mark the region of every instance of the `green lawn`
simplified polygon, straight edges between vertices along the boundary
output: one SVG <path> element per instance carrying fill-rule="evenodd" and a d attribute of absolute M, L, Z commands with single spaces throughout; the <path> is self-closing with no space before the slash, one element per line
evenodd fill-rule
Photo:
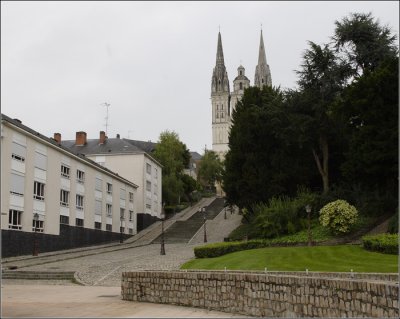
<path fill-rule="evenodd" d="M 394 273 L 398 273 L 398 255 L 392 255 L 366 251 L 359 246 L 353 245 L 339 245 L 335 246 L 317 246 L 309 247 L 305 246 L 297 247 L 273 247 L 247 250 L 228 254 L 220 257 L 195 259 L 184 264 L 181 269 L 224 269 L 225 267 L 229 270 L 263 270 L 266 266 L 268 270 L 283 271 L 305 271 L 305 269 L 312 271 L 339 272 L 349 272 L 352 268 L 354 272 L 380 272 L 385 273 L 389 272 Z"/>

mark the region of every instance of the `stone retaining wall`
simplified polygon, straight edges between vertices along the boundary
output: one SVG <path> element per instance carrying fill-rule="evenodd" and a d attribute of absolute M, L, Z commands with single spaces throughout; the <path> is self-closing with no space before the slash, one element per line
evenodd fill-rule
<path fill-rule="evenodd" d="M 122 277 L 122 296 L 123 300 L 163 303 L 204 308 L 208 309 L 255 316 L 274 317 L 399 317 L 399 288 L 398 281 L 386 281 L 369 279 L 367 275 L 362 279 L 340 278 L 327 278 L 320 274 L 310 273 L 306 276 L 266 273 L 256 273 L 196 271 L 138 271 L 136 272 L 123 272 Z"/>

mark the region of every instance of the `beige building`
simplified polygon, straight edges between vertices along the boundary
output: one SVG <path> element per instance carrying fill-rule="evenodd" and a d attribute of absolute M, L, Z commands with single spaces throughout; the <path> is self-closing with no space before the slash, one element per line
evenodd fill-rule
<path fill-rule="evenodd" d="M 156 144 L 149 142 L 145 142 L 126 139 L 121 139 L 118 134 L 116 138 L 108 138 L 103 130 L 101 131 L 98 139 L 87 139 L 86 132 L 77 132 L 76 139 L 71 141 L 71 140 L 62 141 L 62 145 L 70 149 L 75 152 L 83 154 L 88 158 L 103 166 L 108 168 L 138 185 L 136 196 L 137 214 L 138 218 L 137 229 L 142 230 L 155 221 L 162 218 L 162 166 L 150 154 Z"/>
<path fill-rule="evenodd" d="M 95 243 L 94 236 L 101 241 L 116 240 L 117 237 L 106 233 L 125 234 L 134 235 L 137 231 L 137 216 L 139 200 L 137 194 L 138 185 L 128 180 L 108 169 L 60 145 L 60 134 L 55 134 L 54 139 L 46 137 L 24 125 L 18 120 L 2 115 L 1 122 L 1 227 L 4 242 L 4 231 L 23 232 L 31 233 L 35 231 L 50 235 L 60 235 L 60 229 L 63 225 L 75 228 L 80 228 L 79 234 L 90 237 L 70 245 L 76 246 Z M 84 230 L 97 230 L 96 235 L 90 235 Z M 12 238 L 19 238 L 13 232 Z M 33 220 L 36 213 L 37 220 Z M 75 231 L 70 229 L 66 232 Z"/>
<path fill-rule="evenodd" d="M 232 123 L 232 115 L 237 103 L 243 95 L 245 89 L 250 86 L 250 81 L 245 75 L 245 68 L 241 64 L 238 68 L 238 74 L 233 83 L 233 92 L 230 92 L 229 81 L 224 61 L 224 57 L 221 36 L 219 32 L 218 39 L 216 61 L 212 76 L 211 85 L 212 117 L 212 150 L 216 152 L 223 161 L 229 149 L 229 134 Z M 260 41 L 258 62 L 255 73 L 255 85 L 261 88 L 265 85 L 272 85 L 270 69 L 267 63 L 262 33 L 261 31 Z"/>

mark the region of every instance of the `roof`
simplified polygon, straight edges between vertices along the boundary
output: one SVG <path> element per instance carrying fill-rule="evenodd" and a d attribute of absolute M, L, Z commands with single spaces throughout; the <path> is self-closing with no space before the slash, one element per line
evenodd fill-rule
<path fill-rule="evenodd" d="M 150 141 L 147 142 L 143 141 L 127 139 L 124 138 L 123 140 L 131 144 L 140 148 L 146 152 L 149 153 L 153 153 L 157 144 Z"/>
<path fill-rule="evenodd" d="M 249 79 L 244 75 L 239 75 L 233 80 L 236 81 L 240 80 L 245 81 L 249 81 Z"/>
<path fill-rule="evenodd" d="M 73 149 L 66 146 L 67 145 L 58 144 L 53 138 L 49 138 L 30 128 L 22 124 L 19 120 L 15 119 L 11 119 L 11 118 L 1 113 L 1 120 L 9 123 L 30 134 L 35 136 L 37 138 L 42 140 L 47 143 L 52 145 L 55 148 L 62 152 L 67 153 L 75 157 L 79 160 L 97 168 L 98 169 L 105 172 L 126 183 L 138 189 L 138 185 L 120 176 L 116 173 L 101 165 L 92 160 L 85 157 L 83 152 L 78 152 Z"/>
<path fill-rule="evenodd" d="M 190 152 L 191 158 L 194 160 L 201 160 L 202 158 L 202 157 L 199 153 L 195 152 Z"/>
<path fill-rule="evenodd" d="M 87 139 L 85 145 L 75 145 L 75 140 L 67 140 L 61 141 L 62 145 L 73 151 L 77 153 L 88 155 L 98 155 L 105 154 L 103 155 L 130 154 L 143 154 L 149 157 L 156 163 L 161 167 L 163 166 L 155 159 L 151 155 L 147 150 L 152 150 L 151 146 L 154 145 L 153 150 L 156 144 L 156 143 L 138 141 L 125 139 L 115 138 L 106 138 L 105 143 L 99 145 L 99 139 Z M 144 149 L 136 145 L 143 145 Z"/>

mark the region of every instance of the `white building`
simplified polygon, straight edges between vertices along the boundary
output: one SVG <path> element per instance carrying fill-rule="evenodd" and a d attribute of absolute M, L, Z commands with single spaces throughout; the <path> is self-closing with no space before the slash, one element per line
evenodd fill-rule
<path fill-rule="evenodd" d="M 139 200 L 136 196 L 138 185 L 85 157 L 77 154 L 59 144 L 60 134 L 55 134 L 54 139 L 46 137 L 24 125 L 20 121 L 2 115 L 1 122 L 1 221 L 3 252 L 8 245 L 13 252 L 4 252 L 10 255 L 23 254 L 24 247 L 13 241 L 23 237 L 25 241 L 33 240 L 26 233 L 38 232 L 42 233 L 41 251 L 47 251 L 118 240 L 120 233 L 131 235 L 137 233 L 137 216 Z M 68 239 L 67 233 L 74 237 Z M 34 220 L 35 213 L 38 219 Z"/>
<path fill-rule="evenodd" d="M 138 219 L 138 230 L 142 230 L 155 221 L 162 218 L 162 165 L 153 158 L 150 154 L 156 144 L 149 142 L 145 142 L 126 139 L 121 139 L 118 134 L 116 138 L 108 138 L 103 130 L 101 131 L 98 139 L 87 139 L 85 132 L 76 132 L 76 140 L 72 140 L 61 141 L 62 145 L 70 149 L 75 152 L 83 154 L 88 158 L 103 166 L 108 168 L 138 185 L 136 196 L 137 211 Z"/>

